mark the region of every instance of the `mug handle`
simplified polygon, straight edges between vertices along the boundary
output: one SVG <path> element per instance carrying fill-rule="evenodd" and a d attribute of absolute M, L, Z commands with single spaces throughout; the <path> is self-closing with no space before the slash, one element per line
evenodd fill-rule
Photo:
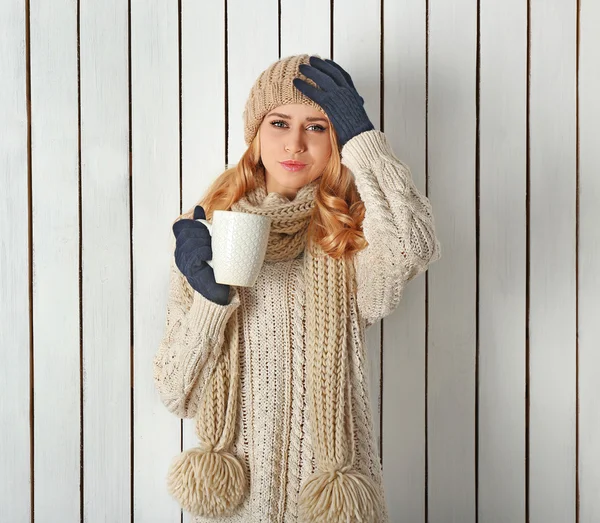
<path fill-rule="evenodd" d="M 207 221 L 208 220 L 202 219 L 197 219 L 194 221 L 198 221 L 203 223 L 207 228 L 212 240 L 212 224 Z M 214 269 L 213 263 L 212 259 L 210 260 L 206 260 L 209 266 L 210 266 Z"/>

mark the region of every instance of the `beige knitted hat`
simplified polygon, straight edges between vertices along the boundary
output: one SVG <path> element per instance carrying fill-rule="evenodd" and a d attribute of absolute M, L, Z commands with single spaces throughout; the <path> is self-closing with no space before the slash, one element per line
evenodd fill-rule
<path fill-rule="evenodd" d="M 301 54 L 283 58 L 272 64 L 260 74 L 251 90 L 243 113 L 244 125 L 244 138 L 247 146 L 252 142 L 265 115 L 274 108 L 286 104 L 304 104 L 312 106 L 326 114 L 321 106 L 306 96 L 293 85 L 293 78 L 300 78 L 316 88 L 315 82 L 302 74 L 299 70 L 299 64 L 309 64 L 309 54 Z"/>

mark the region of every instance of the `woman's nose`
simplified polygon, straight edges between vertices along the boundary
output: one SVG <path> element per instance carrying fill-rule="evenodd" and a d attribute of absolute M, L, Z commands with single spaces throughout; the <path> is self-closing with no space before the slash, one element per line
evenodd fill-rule
<path fill-rule="evenodd" d="M 285 147 L 285 150 L 291 152 L 301 152 L 304 150 L 304 146 L 302 142 L 299 140 L 294 140 L 292 141 L 288 141 L 288 142 Z"/>
<path fill-rule="evenodd" d="M 302 135 L 302 129 L 294 132 L 289 133 L 287 137 L 287 141 L 285 147 L 286 151 L 294 152 L 296 151 L 301 152 L 304 148 L 304 141 Z"/>

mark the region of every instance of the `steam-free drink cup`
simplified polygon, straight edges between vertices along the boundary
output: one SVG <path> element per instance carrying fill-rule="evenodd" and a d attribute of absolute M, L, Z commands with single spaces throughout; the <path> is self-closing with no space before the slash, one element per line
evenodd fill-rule
<path fill-rule="evenodd" d="M 255 284 L 263 264 L 267 248 L 271 223 L 271 218 L 254 214 L 225 210 L 214 210 L 211 224 L 205 219 L 196 219 L 206 225 L 211 236 L 212 259 L 207 261 L 214 271 L 216 283 L 245 287 L 251 287 Z"/>

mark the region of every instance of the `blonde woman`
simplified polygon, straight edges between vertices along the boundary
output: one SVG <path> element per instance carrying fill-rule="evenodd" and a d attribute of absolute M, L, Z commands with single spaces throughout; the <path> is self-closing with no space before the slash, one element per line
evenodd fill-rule
<path fill-rule="evenodd" d="M 405 284 L 441 257 L 429 200 L 415 188 L 409 170 L 394 154 L 384 134 L 373 128 L 349 74 L 338 63 L 305 54 L 280 59 L 260 74 L 252 88 L 243 114 L 247 149 L 236 166 L 220 174 L 196 206 L 173 223 L 174 246 L 165 332 L 154 360 L 155 382 L 162 401 L 175 416 L 195 419 L 199 445 L 175 457 L 168 474 L 168 490 L 186 511 L 196 516 L 195 522 L 384 523 L 388 521 L 382 474 L 373 429 L 366 372 L 365 329 L 396 309 Z M 268 216 L 273 220 L 265 260 L 255 287 L 237 287 L 216 283 L 208 262 L 212 257 L 210 234 L 198 218 L 210 220 L 217 208 Z"/>

